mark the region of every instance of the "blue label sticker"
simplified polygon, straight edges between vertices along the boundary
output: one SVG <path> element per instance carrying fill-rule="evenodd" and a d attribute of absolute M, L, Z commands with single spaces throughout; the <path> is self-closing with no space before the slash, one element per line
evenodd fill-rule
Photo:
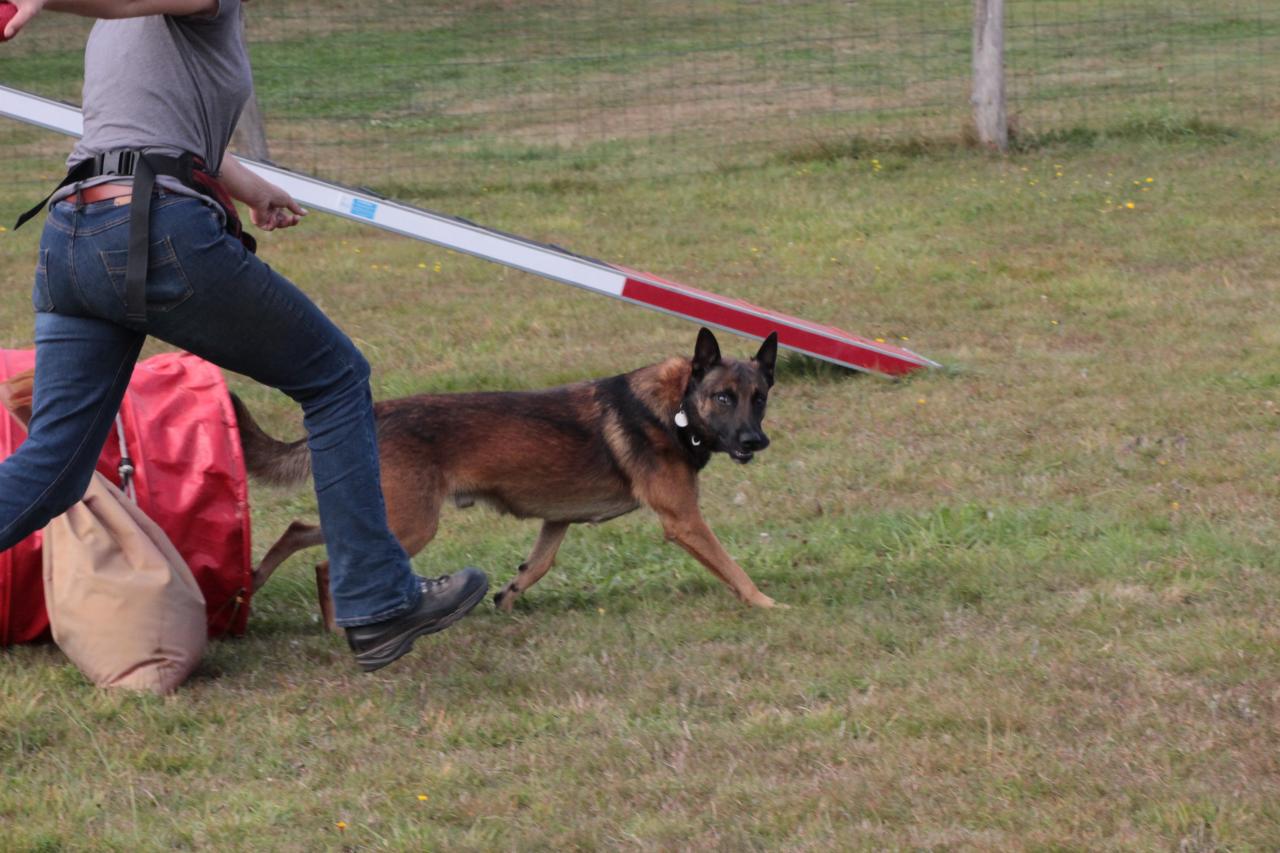
<path fill-rule="evenodd" d="M 350 211 L 352 215 L 372 220 L 375 216 L 378 207 L 377 203 L 362 199 L 356 198 L 351 201 Z"/>

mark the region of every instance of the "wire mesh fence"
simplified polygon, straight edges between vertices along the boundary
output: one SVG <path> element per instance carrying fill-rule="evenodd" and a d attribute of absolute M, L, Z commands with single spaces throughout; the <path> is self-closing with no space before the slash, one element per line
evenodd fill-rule
<path fill-rule="evenodd" d="M 972 4 L 963 0 L 700 0 L 543 0 L 434 3 L 381 0 L 325 5 L 285 0 L 246 4 L 247 32 L 271 159 L 294 169 L 404 197 L 421 197 L 457 187 L 582 179 L 603 180 L 683 174 L 858 143 L 963 139 L 967 133 Z M 1272 122 L 1280 73 L 1280 2 L 1261 0 L 1008 0 L 1005 35 L 1010 115 L 1016 139 L 1080 128 L 1106 129 L 1129 122 L 1199 119 L 1246 127 Z M 77 103 L 87 21 L 47 13 L 0 51 L 0 83 Z M 0 118 L 0 151 L 8 186 L 59 173 L 66 141 Z"/>

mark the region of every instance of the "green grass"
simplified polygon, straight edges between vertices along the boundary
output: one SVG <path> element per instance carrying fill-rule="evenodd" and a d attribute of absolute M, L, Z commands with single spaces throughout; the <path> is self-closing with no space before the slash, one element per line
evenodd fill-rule
<path fill-rule="evenodd" d="M 838 146 L 851 136 L 894 143 L 962 139 L 970 126 L 971 11 L 968 5 L 878 0 L 853 5 L 829 0 L 777 3 L 543 0 L 518 6 L 477 0 L 450 4 L 376 3 L 321 8 L 292 1 L 247 6 L 249 44 L 274 160 L 346 183 L 370 186 L 395 196 L 464 191 L 478 184 L 548 184 L 569 174 L 612 183 L 712 170 L 725 163 L 760 165 L 782 149 L 806 145 Z M 1006 47 L 1011 120 L 1022 137 L 1119 126 L 1139 113 L 1254 127 L 1271 115 L 1270 94 L 1280 82 L 1272 57 L 1280 46 L 1280 15 L 1266 4 L 1195 4 L 1170 0 L 1128 0 L 1124 3 L 1021 1 L 1008 4 Z M 46 15 L 4 50 L 0 82 L 76 102 L 84 20 Z"/>
<path fill-rule="evenodd" d="M 650 511 L 571 531 L 556 567 L 506 616 L 488 606 L 379 675 L 358 674 L 343 643 L 318 627 L 309 552 L 289 561 L 255 600 L 247 637 L 214 643 L 193 680 L 168 699 L 97 692 L 52 645 L 0 650 L 0 850 L 633 849 L 1273 850 L 1280 846 L 1280 636 L 1273 603 L 1280 598 L 1280 351 L 1277 122 L 1228 92 L 1202 109 L 1160 97 L 1144 83 L 1070 78 L 1123 39 L 1161 30 L 1166 2 L 1126 2 L 1110 35 L 1082 27 L 1075 4 L 1036 4 L 1041 50 L 1013 54 L 1014 67 L 1046 67 L 1058 94 L 1110 92 L 1087 116 L 1050 116 L 1058 100 L 1024 106 L 1011 156 L 991 159 L 965 146 L 958 122 L 917 134 L 913 115 L 958 84 L 946 69 L 963 50 L 954 9 L 934 28 L 919 4 L 859 4 L 857 52 L 825 58 L 804 40 L 829 3 L 762 6 L 730 33 L 713 22 L 741 4 L 711 4 L 674 39 L 670 4 L 621 4 L 604 30 L 596 3 L 528 3 L 520 52 L 528 91 L 554 92 L 566 116 L 600 85 L 659 66 L 675 50 L 741 48 L 742 72 L 784 83 L 804 65 L 830 61 L 834 79 L 890 86 L 853 119 L 813 115 L 788 129 L 768 110 L 753 117 L 775 135 L 751 157 L 671 134 L 544 139 L 500 122 L 508 4 L 470 2 L 388 24 L 389 4 L 366 4 L 326 18 L 295 2 L 255 8 L 260 82 L 280 161 L 375 187 L 476 221 L 916 349 L 944 368 L 893 383 L 784 353 L 766 425 L 774 444 L 747 468 L 717 459 L 702 476 L 702 505 L 712 527 L 762 589 L 791 609 L 751 612 L 663 535 Z M 358 342 L 374 366 L 375 395 L 538 387 L 621 372 L 692 348 L 695 326 L 315 213 L 296 231 L 261 236 L 263 257 L 306 289 Z M 503 584 L 532 545 L 537 526 L 478 510 L 447 510 L 439 537 L 414 563 L 425 574 L 475 563 Z M 1231 9 L 1202 9 L 1169 31 L 1188 66 L 1234 69 L 1241 99 L 1272 74 L 1234 41 L 1255 36 L 1259 52 L 1276 37 L 1272 23 L 1251 31 Z M 67 142 L 7 127 L 0 220 L 6 227 L 53 179 Z M 58 97 L 75 97 L 69 62 L 82 29 L 54 29 L 8 46 L 0 77 Z M 39 226 L 0 237 L 0 347 L 31 345 L 30 275 Z M 310 497 L 252 485 L 256 555 L 295 518 L 315 515 Z M 299 436 L 299 415 L 280 394 L 228 376 L 272 433 Z M 371 70 L 354 32 L 374 25 L 423 54 Z M 915 66 L 897 61 L 916 30 L 939 29 Z M 615 55 L 582 41 L 591 32 L 629 37 Z M 1071 57 L 1046 48 L 1048 28 L 1071 37 Z M 892 86 L 911 78 L 920 101 L 894 102 Z M 437 108 L 488 93 L 478 114 Z M 1123 55 L 1113 67 L 1139 74 L 1148 58 Z M 746 356 L 754 344 L 723 335 L 724 350 Z M 1029 3 L 1011 3 L 1014 24 L 1028 24 Z M 420 85 L 424 65 L 449 75 Z M 385 124 L 334 122 L 348 113 Z"/>
<path fill-rule="evenodd" d="M 0 656 L 0 813 L 7 849 L 956 849 L 1273 849 L 1280 839 L 1277 709 L 1280 649 L 1273 604 L 1280 594 L 1277 333 L 1276 151 L 1271 133 L 1169 120 L 1043 140 L 1004 160 L 956 147 L 849 143 L 847 149 L 781 154 L 768 166 L 613 186 L 498 186 L 434 200 L 443 209 L 870 335 L 900 341 L 944 363 L 943 370 L 892 383 L 786 356 L 767 421 L 774 445 L 748 468 L 717 461 L 704 474 L 703 508 L 719 536 L 763 589 L 792 609 L 749 612 L 662 534 L 649 511 L 569 534 L 558 565 L 507 617 L 488 607 L 380 675 L 358 675 L 342 643 L 316 625 L 309 554 L 292 559 L 257 598 L 246 638 L 215 643 L 194 679 L 171 699 L 100 694 L 51 646 L 12 648 Z M 265 257 L 300 283 L 360 342 L 373 363 L 378 397 L 430 390 L 536 387 L 626 370 L 690 348 L 694 327 L 423 245 L 314 215 L 300 230 L 263 237 Z M 473 562 L 504 583 L 533 542 L 534 526 L 475 510 L 447 512 L 440 537 L 415 563 L 425 573 Z M 0 343 L 21 347 L 31 340 L 25 290 L 35 230 L 0 236 Z M 308 497 L 253 487 L 257 554 L 296 516 L 312 513 Z M 280 395 L 230 377 L 273 432 L 298 435 L 298 417 Z M 751 344 L 724 337 L 725 350 L 745 355 Z"/>

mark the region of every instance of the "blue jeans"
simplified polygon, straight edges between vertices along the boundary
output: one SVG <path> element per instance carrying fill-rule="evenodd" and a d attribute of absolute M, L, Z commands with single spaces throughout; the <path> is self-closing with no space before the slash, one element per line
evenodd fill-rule
<path fill-rule="evenodd" d="M 36 375 L 30 435 L 0 467 L 0 550 L 8 549 L 83 497 L 145 339 L 148 334 L 286 393 L 301 405 L 312 459 L 315 487 L 331 565 L 331 588 L 339 625 L 352 626 L 382 621 L 417 606 L 421 593 L 406 554 L 388 528 L 381 489 L 368 364 L 350 340 L 303 293 L 228 235 L 211 207 L 197 199 L 160 190 L 152 203 L 146 324 L 130 326 L 125 320 L 125 275 L 130 207 L 109 200 L 87 204 L 57 203 L 49 213 L 42 236 L 34 285 Z"/>

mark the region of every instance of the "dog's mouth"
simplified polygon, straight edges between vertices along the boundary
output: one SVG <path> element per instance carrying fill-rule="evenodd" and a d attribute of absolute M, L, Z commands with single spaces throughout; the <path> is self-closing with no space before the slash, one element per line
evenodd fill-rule
<path fill-rule="evenodd" d="M 740 449 L 730 450 L 729 454 L 734 460 L 740 464 L 748 464 L 754 457 L 754 452 Z"/>

